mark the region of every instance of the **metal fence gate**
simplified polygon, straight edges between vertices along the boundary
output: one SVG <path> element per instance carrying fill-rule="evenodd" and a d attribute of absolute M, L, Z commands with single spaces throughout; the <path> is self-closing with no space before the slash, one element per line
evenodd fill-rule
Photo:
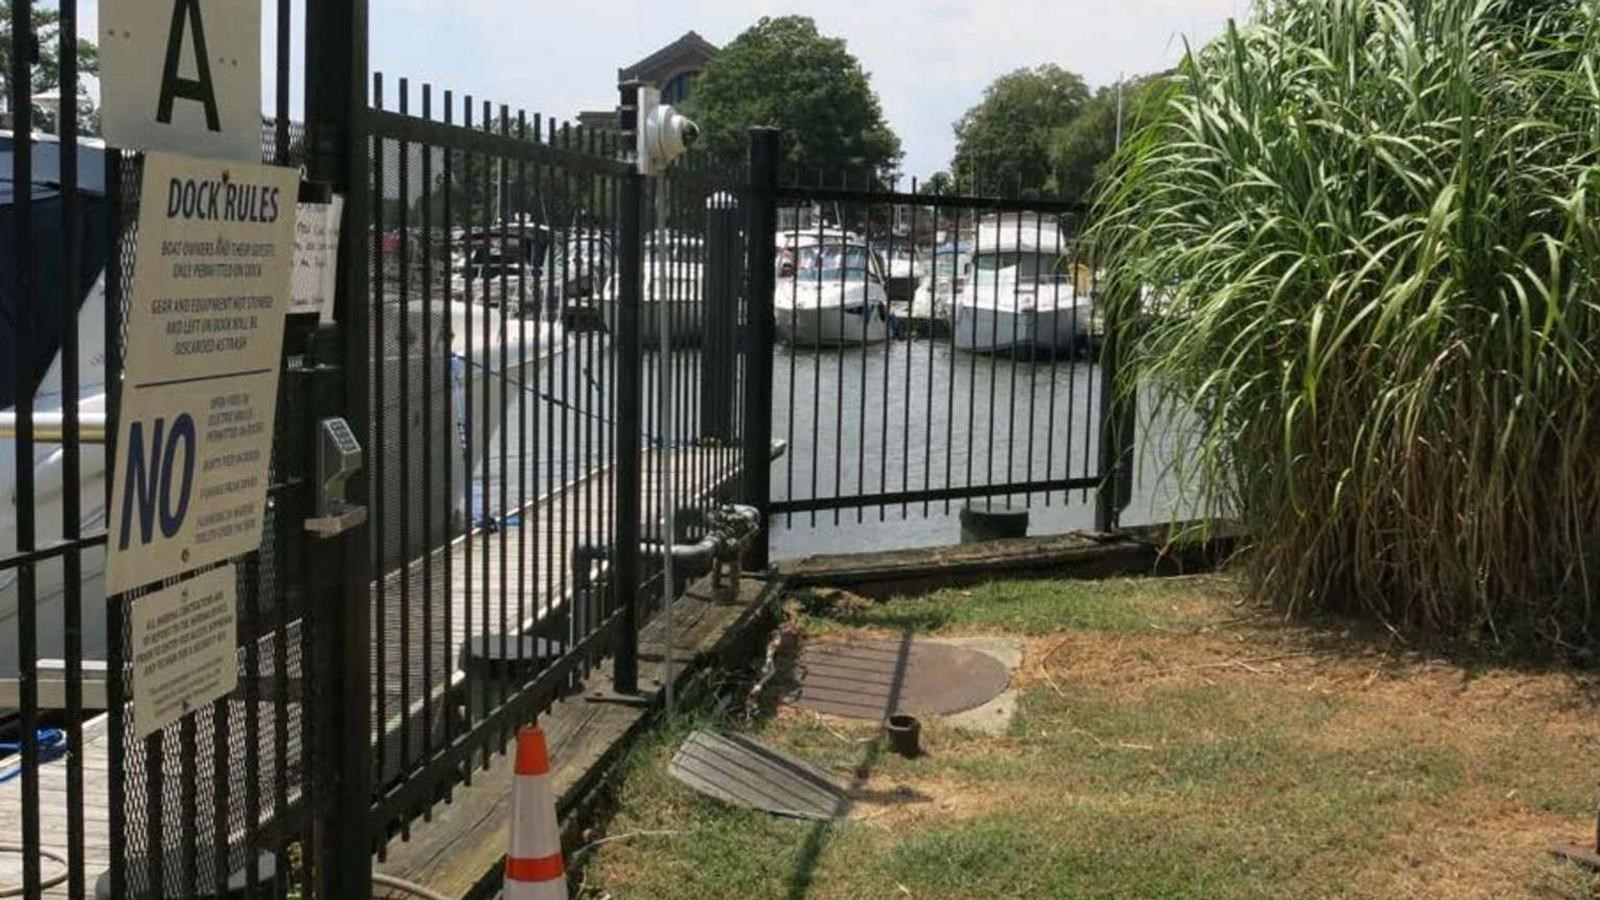
<path fill-rule="evenodd" d="M 1077 239 L 1085 213 L 1079 203 L 942 195 L 891 191 L 875 179 L 789 171 L 771 192 L 776 206 L 773 379 L 774 428 L 789 450 L 773 474 L 771 511 L 787 521 L 876 517 L 948 514 L 954 505 L 991 501 L 1046 505 L 1093 500 L 1097 528 L 1109 531 L 1128 502 L 1132 431 L 1125 408 L 1114 417 L 1115 352 L 1097 289 L 1097 265 Z"/>
<path fill-rule="evenodd" d="M 283 0 L 274 9 L 274 115 L 263 119 L 263 160 L 302 169 L 301 199 L 344 198 L 334 323 L 291 320 L 285 336 L 263 541 L 237 559 L 237 690 L 140 740 L 131 721 L 130 611 L 167 582 L 105 596 L 106 511 L 143 158 L 86 138 L 75 118 L 36 111 L 38 3 L 12 0 L 7 133 L 0 137 L 0 350 L 0 457 L 7 516 L 0 531 L 0 888 L 28 897 L 369 897 L 373 858 L 505 747 L 516 726 L 535 717 L 609 658 L 617 691 L 636 691 L 638 627 L 690 572 L 670 567 L 674 545 L 703 544 L 730 499 L 789 516 L 921 508 L 990 496 L 1043 498 L 1099 488 L 1106 523 L 1117 507 L 1114 421 L 1104 414 L 1112 354 L 1091 365 L 1076 356 L 1096 332 L 1092 265 L 1076 260 L 1071 208 L 806 185 L 780 178 L 778 132 L 753 129 L 747 169 L 725 172 L 691 156 L 661 177 L 644 179 L 628 159 L 637 86 L 623 86 L 617 129 L 589 130 L 367 71 L 366 4 Z M 319 422 L 343 415 L 365 446 L 366 467 L 348 499 L 369 509 L 368 523 L 326 540 L 308 536 Z M 964 346 L 1028 327 L 996 301 L 1025 292 L 983 273 L 1026 246 L 1063 267 L 1032 275 L 1034 305 L 1068 298 L 1072 337 L 1051 350 Z M 76 2 L 59 3 L 59 95 L 77 96 Z M 927 272 L 924 294 L 907 285 L 902 266 Z M 764 529 L 745 563 L 767 566 Z M 304 81 L 304 111 L 290 105 L 293 82 Z M 987 285 L 993 302 L 962 318 Z M 291 65 L 294 42 L 304 43 L 305 71 Z"/>

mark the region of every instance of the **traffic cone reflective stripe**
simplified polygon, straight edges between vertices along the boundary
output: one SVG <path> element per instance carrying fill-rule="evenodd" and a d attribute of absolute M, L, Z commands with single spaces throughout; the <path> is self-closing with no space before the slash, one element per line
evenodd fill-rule
<path fill-rule="evenodd" d="M 505 900 L 567 900 L 566 881 L 546 742 L 541 729 L 531 726 L 519 730 L 516 749 L 513 807 L 509 849 L 505 870 Z"/>

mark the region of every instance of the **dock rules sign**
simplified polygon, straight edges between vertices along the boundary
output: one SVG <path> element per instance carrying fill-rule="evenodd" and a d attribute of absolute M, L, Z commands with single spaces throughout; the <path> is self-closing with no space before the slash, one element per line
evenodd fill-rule
<path fill-rule="evenodd" d="M 114 471 L 106 591 L 116 594 L 249 551 L 260 545 L 271 452 L 283 329 L 290 300 L 298 172 L 290 169 L 151 153 L 145 157 L 133 278 L 126 321 L 127 333 Z"/>

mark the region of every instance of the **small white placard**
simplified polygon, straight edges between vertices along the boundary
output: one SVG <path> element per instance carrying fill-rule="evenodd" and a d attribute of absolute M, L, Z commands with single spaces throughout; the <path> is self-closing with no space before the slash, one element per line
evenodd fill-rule
<path fill-rule="evenodd" d="M 333 305 L 337 282 L 338 239 L 343 203 L 342 195 L 334 195 L 330 203 L 298 203 L 296 209 L 296 228 L 294 252 L 293 296 L 289 314 L 319 314 L 324 323 L 333 322 Z"/>
<path fill-rule="evenodd" d="M 182 583 L 130 600 L 130 654 L 132 661 L 133 726 L 137 737 L 143 738 L 232 692 L 237 686 L 236 568 L 230 563 Z"/>

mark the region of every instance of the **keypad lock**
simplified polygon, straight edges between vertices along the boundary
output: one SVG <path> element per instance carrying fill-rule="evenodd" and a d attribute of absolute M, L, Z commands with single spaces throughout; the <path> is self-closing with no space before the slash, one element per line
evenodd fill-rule
<path fill-rule="evenodd" d="M 346 498 L 347 483 L 364 465 L 362 447 L 343 417 L 328 417 L 318 423 L 316 516 L 304 524 L 308 532 L 323 538 L 336 536 L 365 523 L 367 516 L 367 507 L 350 504 Z"/>

